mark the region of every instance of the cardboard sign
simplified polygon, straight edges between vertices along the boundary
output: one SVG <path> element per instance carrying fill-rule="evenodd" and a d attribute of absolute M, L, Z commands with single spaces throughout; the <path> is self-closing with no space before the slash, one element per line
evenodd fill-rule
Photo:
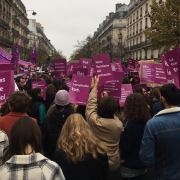
<path fill-rule="evenodd" d="M 96 74 L 98 77 L 99 75 L 99 84 L 100 86 L 103 85 L 112 83 L 114 80 L 113 74 L 112 72 L 110 59 L 109 54 L 104 54 L 102 55 L 93 55 L 94 63 Z"/>
<path fill-rule="evenodd" d="M 135 60 L 135 70 L 138 71 L 139 71 L 139 60 Z"/>
<path fill-rule="evenodd" d="M 113 72 L 114 79 L 114 83 L 104 85 L 103 87 L 103 91 L 101 92 L 106 91 L 108 94 L 108 96 L 111 96 L 117 99 L 120 99 L 121 97 L 121 93 L 122 77 L 122 72 Z M 98 89 L 98 94 L 99 92 L 99 87 Z"/>
<path fill-rule="evenodd" d="M 132 79 L 133 78 L 138 77 L 139 79 L 139 72 L 135 71 L 133 72 L 131 72 Z"/>
<path fill-rule="evenodd" d="M 84 68 L 88 70 L 87 73 L 87 75 L 90 75 L 91 67 L 92 63 L 92 59 L 90 59 L 80 58 L 79 65 L 80 68 Z"/>
<path fill-rule="evenodd" d="M 171 77 L 172 77 L 171 79 L 172 83 L 174 83 L 179 89 L 180 85 L 180 77 L 179 79 L 180 75 L 180 49 L 179 47 L 175 49 L 164 54 L 164 55 L 166 59 L 166 61 L 168 65 L 168 72 Z"/>
<path fill-rule="evenodd" d="M 0 67 L 0 103 L 4 104 L 7 101 L 9 94 L 13 93 L 15 88 L 14 77 L 14 64 L 1 64 Z"/>
<path fill-rule="evenodd" d="M 66 80 L 66 84 L 70 89 L 72 82 L 72 80 L 68 80 L 67 82 Z"/>
<path fill-rule="evenodd" d="M 73 68 L 73 74 L 80 75 L 88 75 L 88 69 L 82 68 Z"/>
<path fill-rule="evenodd" d="M 67 74 L 66 65 L 66 59 L 60 59 L 56 60 L 53 60 L 54 65 L 54 69 L 55 77 L 60 77 L 60 74 L 63 73 L 64 75 Z"/>
<path fill-rule="evenodd" d="M 116 66 L 115 67 L 115 71 L 120 71 L 118 72 L 124 71 L 122 69 L 121 60 L 116 60 L 114 61 Z"/>
<path fill-rule="evenodd" d="M 91 76 L 87 76 L 77 75 L 74 74 L 72 80 L 72 82 L 69 93 L 70 101 L 71 103 L 75 103 L 81 105 L 86 105 L 88 99 L 91 86 L 92 77 Z"/>
<path fill-rule="evenodd" d="M 132 85 L 130 84 L 122 84 L 121 89 L 121 99 L 119 99 L 119 101 L 120 107 L 124 107 L 125 102 L 128 95 L 133 94 Z"/>
<path fill-rule="evenodd" d="M 79 67 L 79 63 L 70 63 L 69 66 L 68 73 L 69 75 L 73 75 L 73 68 L 78 68 Z"/>
<path fill-rule="evenodd" d="M 91 68 L 90 72 L 90 76 L 93 77 L 94 72 L 94 68 Z"/>
<path fill-rule="evenodd" d="M 36 81 L 32 82 L 32 89 L 39 87 L 43 90 L 43 97 L 45 101 L 46 97 L 46 86 L 45 81 Z"/>
<path fill-rule="evenodd" d="M 164 72 L 162 64 L 161 64 L 154 62 L 141 61 L 141 83 L 150 83 L 146 85 L 149 85 L 151 83 L 159 85 L 158 84 L 162 85 L 160 84 L 167 84 L 167 80 Z"/>
<path fill-rule="evenodd" d="M 140 78 L 139 77 L 135 77 L 133 78 L 135 85 L 140 84 Z"/>
<path fill-rule="evenodd" d="M 134 71 L 135 67 L 135 60 L 129 58 L 128 62 L 127 71 L 127 72 L 131 72 Z"/>

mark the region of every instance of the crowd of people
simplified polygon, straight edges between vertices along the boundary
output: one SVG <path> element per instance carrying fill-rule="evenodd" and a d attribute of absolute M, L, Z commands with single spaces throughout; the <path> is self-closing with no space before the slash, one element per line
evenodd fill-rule
<path fill-rule="evenodd" d="M 180 108 L 178 107 L 180 100 L 180 90 L 173 84 L 167 84 L 160 87 L 151 87 L 148 92 L 142 87 L 136 88 L 133 93 L 127 97 L 124 107 L 120 107 L 118 100 L 113 97 L 108 96 L 108 92 L 103 92 L 98 100 L 98 91 L 99 77 L 94 77 L 86 106 L 79 105 L 70 103 L 69 92 L 69 88 L 66 84 L 66 80 L 61 73 L 61 80 L 56 79 L 53 73 L 46 72 L 43 74 L 32 74 L 26 79 L 20 75 L 14 80 L 19 90 L 14 92 L 8 96 L 6 103 L 0 106 L 0 179 L 5 180 L 35 179 L 60 180 L 143 180 L 150 166 L 154 171 L 154 179 L 159 180 L 176 180 L 180 179 L 180 157 L 179 153 L 180 149 Z M 46 81 L 46 100 L 43 99 L 43 91 L 40 87 L 32 89 L 32 81 Z M 123 78 L 122 83 L 127 84 L 132 83 L 128 78 Z"/>

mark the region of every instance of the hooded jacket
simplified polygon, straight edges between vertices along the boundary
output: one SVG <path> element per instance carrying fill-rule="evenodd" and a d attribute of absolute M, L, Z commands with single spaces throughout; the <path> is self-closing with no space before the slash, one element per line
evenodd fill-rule
<path fill-rule="evenodd" d="M 73 111 L 70 109 L 65 109 L 62 111 L 56 108 L 50 115 L 45 117 L 44 121 L 41 128 L 42 134 L 43 146 L 45 154 L 45 156 L 49 158 L 50 159 L 52 159 L 56 150 L 56 144 L 58 139 L 60 135 L 61 130 L 66 120 L 69 116 L 69 115 L 73 114 Z"/>

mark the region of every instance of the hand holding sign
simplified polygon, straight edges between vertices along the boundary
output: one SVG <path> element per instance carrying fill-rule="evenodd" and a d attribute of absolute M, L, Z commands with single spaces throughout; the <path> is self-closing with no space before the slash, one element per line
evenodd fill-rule
<path fill-rule="evenodd" d="M 95 76 L 94 79 L 94 87 L 98 88 L 99 80 L 99 76 Z"/>
<path fill-rule="evenodd" d="M 108 93 L 106 91 L 102 91 L 104 92 L 101 92 L 101 98 L 106 97 L 108 97 Z"/>

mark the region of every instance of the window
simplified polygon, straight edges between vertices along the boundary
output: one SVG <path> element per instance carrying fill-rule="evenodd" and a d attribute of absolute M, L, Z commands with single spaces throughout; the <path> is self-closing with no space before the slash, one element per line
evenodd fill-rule
<path fill-rule="evenodd" d="M 128 25 L 129 23 L 129 17 L 128 19 Z"/>
<path fill-rule="evenodd" d="M 140 58 L 142 58 L 142 51 L 140 51 Z"/>
<path fill-rule="evenodd" d="M 138 38 L 136 38 L 136 44 L 138 44 Z"/>
<path fill-rule="evenodd" d="M 147 36 L 145 34 L 145 41 L 147 41 Z"/>
<path fill-rule="evenodd" d="M 153 57 L 154 53 L 154 50 L 151 50 L 151 54 Z"/>
<path fill-rule="evenodd" d="M 142 15 L 142 6 L 140 10 L 140 15 Z"/>
<path fill-rule="evenodd" d="M 133 39 L 133 47 L 135 44 L 135 39 Z"/>
<path fill-rule="evenodd" d="M 146 12 L 148 12 L 148 3 L 146 3 Z"/>
<path fill-rule="evenodd" d="M 119 39 L 119 43 L 121 46 L 122 42 L 122 39 L 120 37 Z"/>
<path fill-rule="evenodd" d="M 130 18 L 130 23 L 132 23 L 132 15 Z"/>
<path fill-rule="evenodd" d="M 138 52 L 136 52 L 136 59 L 138 59 Z"/>
<path fill-rule="evenodd" d="M 136 29 L 138 32 L 138 24 L 137 22 Z"/>
<path fill-rule="evenodd" d="M 142 20 L 140 23 L 140 29 L 142 29 Z"/>
<path fill-rule="evenodd" d="M 140 36 L 140 43 L 142 43 L 142 36 Z"/>
<path fill-rule="evenodd" d="M 133 26 L 133 33 L 135 33 L 135 26 Z"/>
<path fill-rule="evenodd" d="M 119 22 L 119 25 L 122 25 L 123 23 L 121 19 Z"/>
<path fill-rule="evenodd" d="M 119 29 L 119 34 L 122 35 L 122 29 Z"/>
<path fill-rule="evenodd" d="M 162 49 L 161 47 L 158 51 L 158 54 L 162 54 Z"/>
<path fill-rule="evenodd" d="M 139 15 L 138 12 L 137 10 L 137 12 L 137 20 Z"/>
<path fill-rule="evenodd" d="M 128 30 L 128 37 L 129 35 L 129 28 Z"/>
<path fill-rule="evenodd" d="M 130 42 L 130 48 L 131 46 L 131 40 Z"/>

